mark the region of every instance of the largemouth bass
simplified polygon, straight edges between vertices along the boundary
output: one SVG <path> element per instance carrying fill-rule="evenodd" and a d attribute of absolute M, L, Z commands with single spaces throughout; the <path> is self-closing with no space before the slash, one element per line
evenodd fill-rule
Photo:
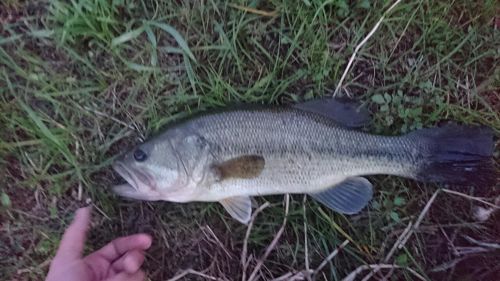
<path fill-rule="evenodd" d="M 385 136 L 373 135 L 358 131 L 353 128 L 363 124 L 368 115 L 350 103 L 341 103 L 334 100 L 317 100 L 295 106 L 264 109 L 242 109 L 205 115 L 170 127 L 166 131 L 119 157 L 112 167 L 128 182 L 114 187 L 114 191 L 121 196 L 142 200 L 162 200 L 175 202 L 214 201 L 220 202 L 232 217 L 243 223 L 248 223 L 252 213 L 251 196 L 292 193 L 306 193 L 333 210 L 346 214 L 355 214 L 365 207 L 374 194 L 372 184 L 362 176 L 381 174 L 394 175 L 427 182 L 439 182 L 464 185 L 487 185 L 496 183 L 496 176 L 492 156 L 494 144 L 492 130 L 488 128 L 450 125 L 439 128 L 423 129 L 401 136 Z"/>

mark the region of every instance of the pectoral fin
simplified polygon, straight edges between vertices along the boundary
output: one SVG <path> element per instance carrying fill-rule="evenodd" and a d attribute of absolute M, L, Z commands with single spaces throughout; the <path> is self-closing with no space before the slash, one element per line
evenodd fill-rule
<path fill-rule="evenodd" d="M 212 166 L 213 171 L 215 172 L 217 176 L 220 181 L 230 178 L 238 178 L 249 179 L 254 178 L 260 175 L 265 165 L 265 161 L 263 156 L 257 155 L 244 155 L 237 157 Z"/>
<path fill-rule="evenodd" d="M 224 199 L 219 202 L 233 218 L 246 225 L 250 220 L 252 212 L 252 205 L 251 198 L 247 196 L 234 196 L 236 197 L 231 197 Z"/>
<path fill-rule="evenodd" d="M 353 214 L 357 213 L 366 206 L 373 196 L 373 191 L 372 184 L 366 179 L 362 177 L 353 177 L 347 179 L 325 191 L 319 193 L 309 194 L 312 197 L 334 211 L 345 214 Z"/>

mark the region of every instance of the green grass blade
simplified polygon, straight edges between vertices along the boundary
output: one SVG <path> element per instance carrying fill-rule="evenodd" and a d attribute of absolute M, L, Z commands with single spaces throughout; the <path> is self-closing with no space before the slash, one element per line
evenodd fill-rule
<path fill-rule="evenodd" d="M 127 32 L 111 40 L 111 47 L 116 47 L 116 46 L 124 43 L 134 39 L 141 35 L 144 32 L 145 28 L 146 27 L 142 26 L 138 28 Z"/>
<path fill-rule="evenodd" d="M 144 28 L 145 31 L 150 42 L 152 46 L 151 57 L 151 64 L 152 66 L 156 66 L 158 61 L 157 50 L 157 42 L 156 37 L 149 25 L 145 25 Z"/>
<path fill-rule="evenodd" d="M 187 43 L 180 33 L 174 28 L 171 26 L 167 24 L 154 21 L 150 21 L 149 24 L 157 27 L 163 30 L 172 36 L 176 41 L 179 45 L 179 46 L 186 54 L 192 60 L 196 62 L 196 59 L 194 55 L 191 51 Z"/>

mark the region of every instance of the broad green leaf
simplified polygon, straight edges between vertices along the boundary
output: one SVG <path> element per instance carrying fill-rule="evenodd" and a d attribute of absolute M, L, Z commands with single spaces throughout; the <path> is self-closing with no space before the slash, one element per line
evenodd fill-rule
<path fill-rule="evenodd" d="M 405 253 L 401 253 L 403 254 L 398 255 L 395 260 L 395 263 L 400 266 L 407 266 L 408 264 L 408 257 Z"/>
<path fill-rule="evenodd" d="M 7 193 L 3 192 L 2 192 L 0 201 L 1 201 L 2 206 L 6 207 L 10 207 L 11 206 L 11 202 L 10 198 Z"/>
<path fill-rule="evenodd" d="M 384 98 L 387 102 L 391 102 L 392 98 L 391 95 L 387 94 L 389 93 L 384 93 Z"/>
<path fill-rule="evenodd" d="M 368 9 L 366 10 L 370 9 L 370 1 L 368 0 L 362 0 L 358 2 L 357 6 L 363 9 Z"/>
<path fill-rule="evenodd" d="M 406 202 L 404 198 L 400 197 L 396 197 L 393 202 L 394 202 L 394 205 L 399 206 L 401 206 L 405 204 Z"/>
<path fill-rule="evenodd" d="M 390 215 L 391 219 L 395 221 L 396 222 L 400 222 L 400 219 L 399 214 L 393 211 L 388 215 Z"/>
<path fill-rule="evenodd" d="M 384 97 L 380 94 L 376 94 L 371 97 L 372 101 L 378 104 L 384 104 L 386 103 Z"/>

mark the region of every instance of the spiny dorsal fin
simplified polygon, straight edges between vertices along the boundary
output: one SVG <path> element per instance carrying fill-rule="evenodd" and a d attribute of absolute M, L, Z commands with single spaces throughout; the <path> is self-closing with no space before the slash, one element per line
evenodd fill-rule
<path fill-rule="evenodd" d="M 347 179 L 336 185 L 324 191 L 318 193 L 310 194 L 309 195 L 329 208 L 337 212 L 345 214 L 353 214 L 357 213 L 366 206 L 373 196 L 373 191 L 372 184 L 366 179 L 362 177 L 353 177 Z"/>
<path fill-rule="evenodd" d="M 331 119 L 341 126 L 352 128 L 359 128 L 368 124 L 371 120 L 370 114 L 366 108 L 362 107 L 357 103 L 355 101 L 349 100 L 329 98 L 324 98 L 320 99 L 316 99 L 294 105 L 294 107 L 304 111 L 312 112 L 326 117 Z"/>
<path fill-rule="evenodd" d="M 250 220 L 252 212 L 252 205 L 250 197 L 246 196 L 234 196 L 236 197 L 231 197 L 224 199 L 219 202 L 233 218 L 246 225 Z"/>
<path fill-rule="evenodd" d="M 230 178 L 237 178 L 250 179 L 259 176 L 263 169 L 265 165 L 265 161 L 263 156 L 255 155 L 244 155 L 236 158 L 230 159 L 222 163 L 216 164 L 212 167 L 217 175 L 218 179 L 221 181 Z"/>

